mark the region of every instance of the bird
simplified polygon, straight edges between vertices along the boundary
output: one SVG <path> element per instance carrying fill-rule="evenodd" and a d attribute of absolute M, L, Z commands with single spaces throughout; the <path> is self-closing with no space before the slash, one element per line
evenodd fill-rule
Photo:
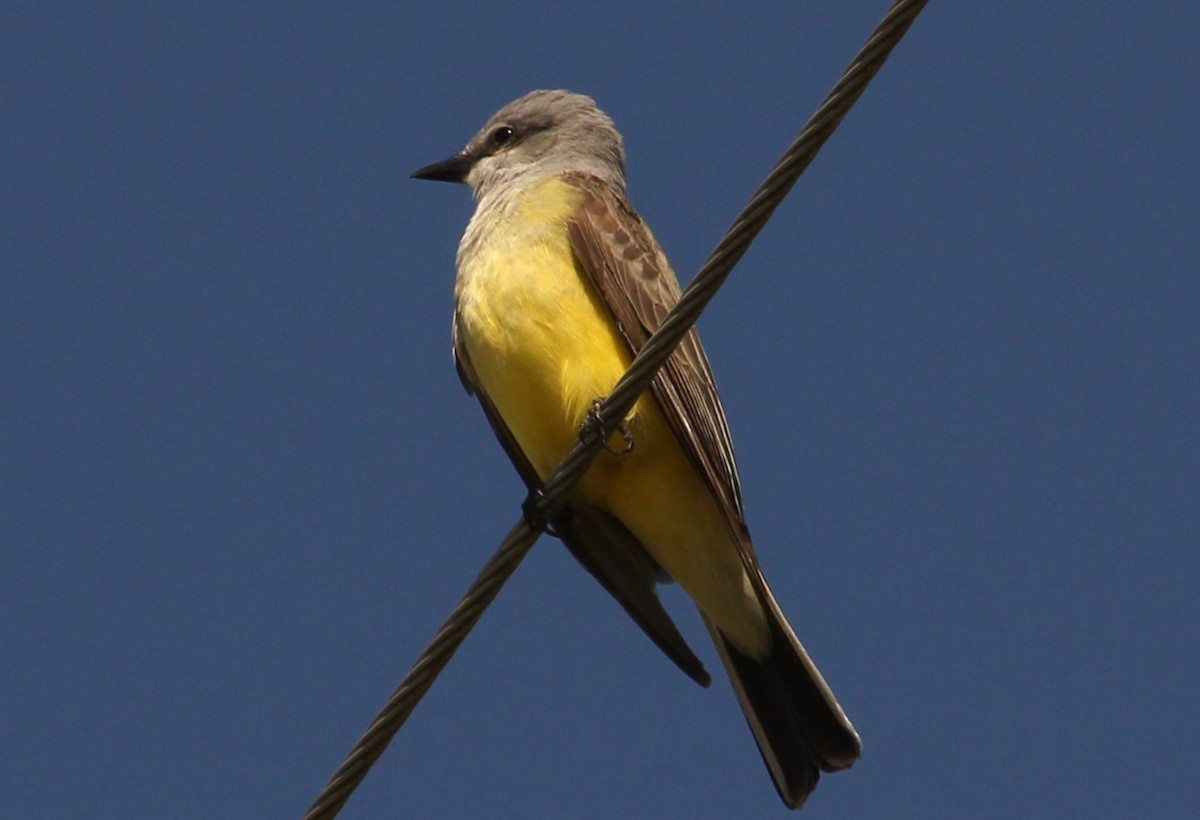
<path fill-rule="evenodd" d="M 536 491 L 576 440 L 639 350 L 681 296 L 679 283 L 662 249 L 627 197 L 624 141 L 611 120 L 589 96 L 562 90 L 535 90 L 500 108 L 456 155 L 413 172 L 414 178 L 467 184 L 477 204 L 457 248 L 452 345 L 457 372 L 468 393 L 476 396 L 493 431 L 530 491 Z M 788 808 L 801 808 L 823 773 L 848 769 L 862 754 L 860 737 L 786 619 L 760 568 L 747 525 L 729 428 L 708 358 L 693 327 L 621 424 L 602 432 L 606 447 L 571 492 L 551 528 L 580 563 L 603 585 L 656 645 L 689 677 L 706 687 L 711 678 L 659 601 L 656 585 L 673 581 L 683 588 L 700 612 L 779 795 Z"/>

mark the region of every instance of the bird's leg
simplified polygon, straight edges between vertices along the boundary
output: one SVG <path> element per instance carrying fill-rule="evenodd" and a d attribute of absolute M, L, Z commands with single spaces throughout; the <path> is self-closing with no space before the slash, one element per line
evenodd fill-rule
<path fill-rule="evenodd" d="M 569 507 L 564 507 L 555 515 L 553 519 L 547 520 L 537 514 L 536 507 L 545 494 L 540 486 L 531 490 L 521 506 L 524 520 L 533 530 L 545 533 L 554 537 L 561 537 L 560 532 L 562 527 L 567 523 L 571 516 L 571 511 Z"/>
<path fill-rule="evenodd" d="M 590 435 L 596 435 L 601 438 L 605 450 L 615 455 L 624 455 L 633 452 L 635 444 L 634 438 L 627 422 L 623 420 L 616 425 L 615 432 L 619 433 L 625 444 L 624 449 L 618 452 L 608 445 L 609 431 L 604 429 L 600 417 L 600 409 L 604 399 L 596 398 L 580 427 L 580 437 L 583 441 Z"/>

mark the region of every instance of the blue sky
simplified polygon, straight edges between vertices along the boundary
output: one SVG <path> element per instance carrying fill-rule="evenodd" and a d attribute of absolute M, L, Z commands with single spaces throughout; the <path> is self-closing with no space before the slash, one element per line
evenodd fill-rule
<path fill-rule="evenodd" d="M 886 10 L 886 3 L 734 4 L 443 5 L 415 12 L 408 4 L 129 4 L 116 8 L 15 2 L 6 8 L 0 39 L 0 794 L 11 817 L 296 817 L 307 807 L 515 519 L 523 490 L 452 368 L 448 337 L 454 248 L 472 207 L 467 190 L 408 180 L 411 170 L 455 152 L 495 108 L 534 87 L 565 87 L 593 95 L 626 135 L 631 195 L 686 282 Z M 866 753 L 854 770 L 824 779 L 805 811 L 809 817 L 1194 817 L 1197 813 L 1200 538 L 1200 192 L 1199 13 L 1192 4 L 932 4 L 700 321 L 730 418 L 758 553 L 783 606 L 863 735 Z M 725 680 L 702 691 L 669 664 L 553 539 L 541 541 L 349 804 L 343 817 L 771 817 L 784 815 Z M 667 603 L 710 670 L 720 667 L 686 598 L 669 588 Z"/>

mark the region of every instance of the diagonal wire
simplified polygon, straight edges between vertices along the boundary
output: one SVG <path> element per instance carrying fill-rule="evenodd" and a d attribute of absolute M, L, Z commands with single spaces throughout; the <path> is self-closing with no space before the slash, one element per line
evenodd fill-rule
<path fill-rule="evenodd" d="M 565 502 L 565 494 L 580 479 L 602 447 L 604 430 L 610 430 L 624 418 L 685 334 L 690 328 L 792 187 L 875 75 L 926 4 L 927 0 L 897 0 L 858 54 L 703 265 L 681 299 L 636 356 L 629 369 L 598 410 L 599 424 L 590 425 L 556 470 L 526 505 L 524 518 L 515 525 L 391 697 L 304 816 L 305 820 L 325 820 L 335 817 L 399 729 L 536 540 Z"/>

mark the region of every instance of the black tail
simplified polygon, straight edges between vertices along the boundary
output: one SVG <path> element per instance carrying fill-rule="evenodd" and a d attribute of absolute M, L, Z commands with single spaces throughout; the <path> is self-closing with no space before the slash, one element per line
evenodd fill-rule
<path fill-rule="evenodd" d="M 764 582 L 758 587 L 773 636 L 769 653 L 759 660 L 739 652 L 736 646 L 710 624 L 708 626 L 752 732 L 782 800 L 792 809 L 799 809 L 816 786 L 821 771 L 831 772 L 850 767 L 861 754 L 861 740 L 830 689 L 792 630 Z"/>

